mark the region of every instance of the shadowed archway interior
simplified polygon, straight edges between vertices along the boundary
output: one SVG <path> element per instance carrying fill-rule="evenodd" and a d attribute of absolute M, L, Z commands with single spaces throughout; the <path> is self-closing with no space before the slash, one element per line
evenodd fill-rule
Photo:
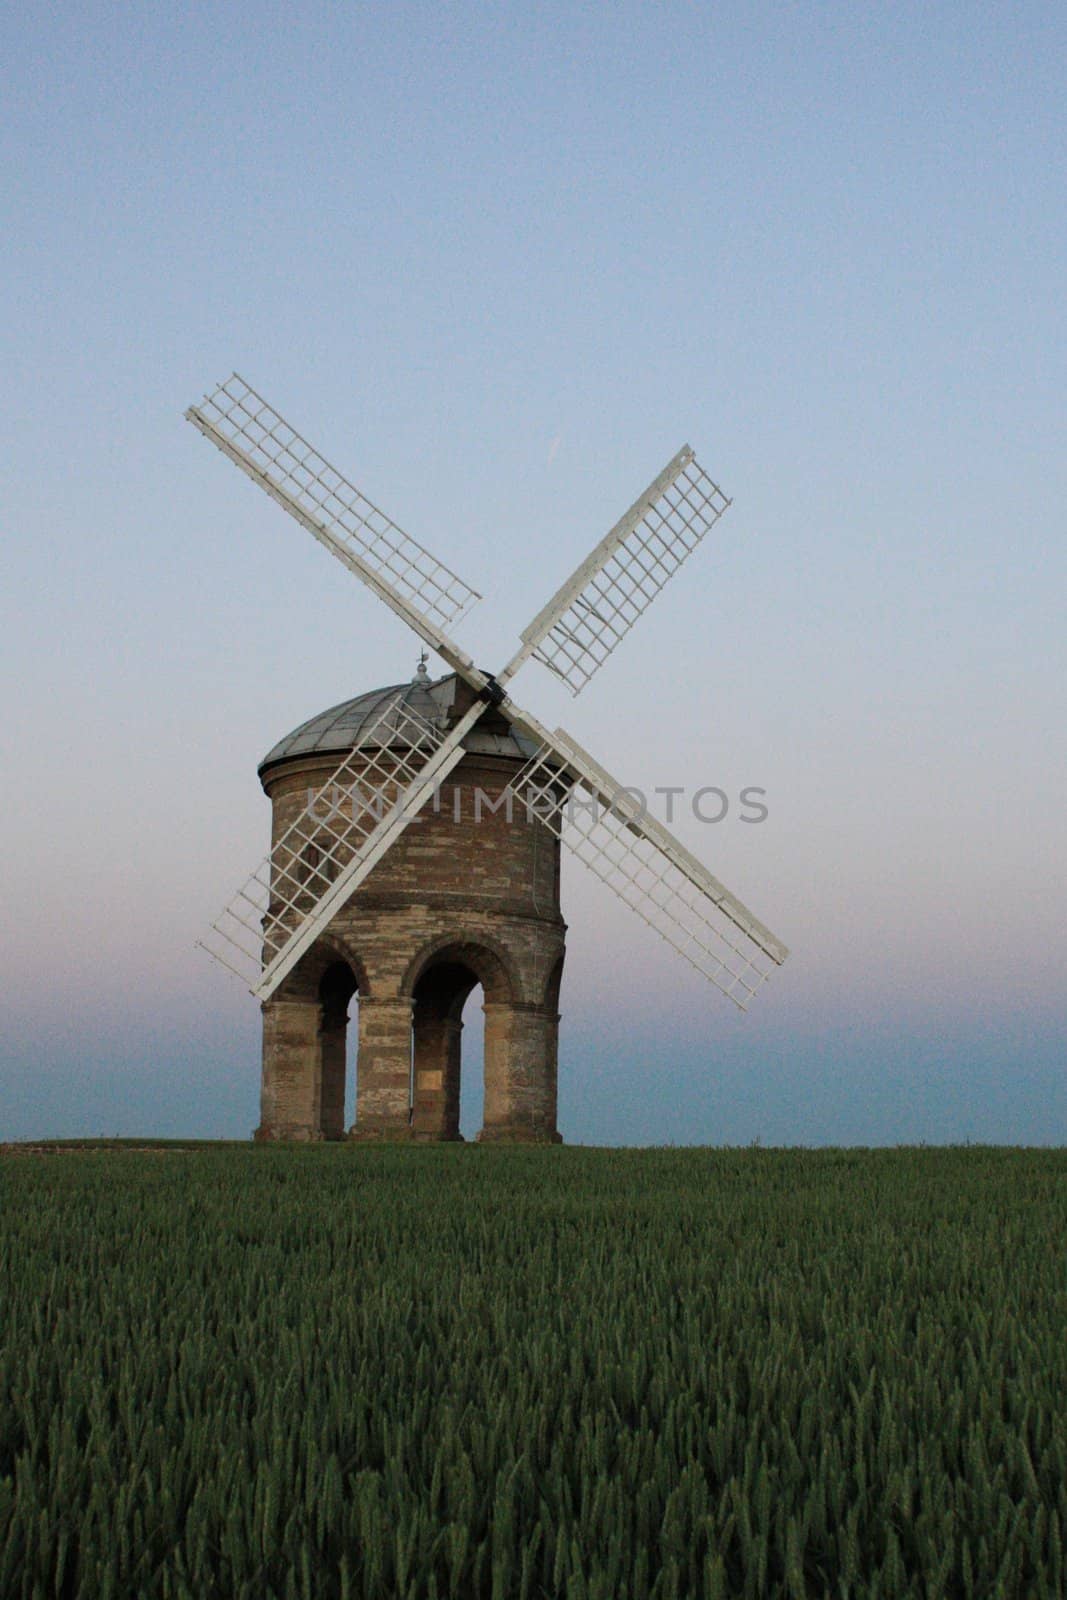
<path fill-rule="evenodd" d="M 481 985 L 484 993 L 485 1037 L 483 1069 L 488 1100 L 492 1083 L 504 1069 L 505 1036 L 501 1024 L 513 994 L 513 981 L 500 957 L 486 948 L 465 941 L 439 949 L 429 958 L 412 987 L 412 1125 L 416 1137 L 450 1140 L 460 1140 L 463 1010 L 473 990 Z"/>
<path fill-rule="evenodd" d="M 352 1000 L 358 993 L 357 978 L 346 961 L 336 961 L 326 968 L 319 982 L 321 1075 L 320 1124 L 322 1138 L 343 1139 L 346 1132 L 346 1098 L 351 1102 L 354 1085 L 346 1084 L 348 1056 L 352 1055 L 354 1064 L 355 1053 L 348 1050 L 349 1011 Z"/>
<path fill-rule="evenodd" d="M 467 999 L 480 980 L 468 966 L 456 961 L 444 961 L 425 972 L 415 986 L 413 997 L 413 1125 L 416 1136 L 453 1140 L 460 1139 L 460 1117 L 462 1012 Z"/>

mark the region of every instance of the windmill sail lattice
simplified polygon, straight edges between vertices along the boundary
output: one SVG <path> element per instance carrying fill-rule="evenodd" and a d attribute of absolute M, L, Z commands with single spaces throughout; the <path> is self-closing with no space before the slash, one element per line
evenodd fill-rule
<path fill-rule="evenodd" d="M 266 999 L 363 880 L 462 755 L 462 738 L 475 718 L 469 713 L 452 731 L 432 723 L 404 702 L 402 690 L 372 723 L 211 926 L 211 932 L 201 943 L 209 954 L 245 981 L 259 997 Z"/>
<path fill-rule="evenodd" d="M 316 451 L 274 408 L 236 373 L 185 415 L 210 439 L 265 488 L 285 497 L 286 509 L 302 511 L 318 529 L 328 533 L 395 594 L 426 615 L 437 627 L 453 627 L 479 598 L 479 594 L 405 532 Z"/>
<path fill-rule="evenodd" d="M 520 635 L 525 644 L 501 682 L 531 654 L 578 695 L 731 503 L 699 465 L 688 445 L 678 454 Z"/>
<path fill-rule="evenodd" d="M 643 807 L 563 730 L 556 730 L 510 783 L 510 792 L 550 829 L 603 882 L 697 970 L 743 1010 L 789 952 L 760 922 L 662 826 L 646 815 Z"/>
<path fill-rule="evenodd" d="M 509 786 L 575 854 L 694 967 L 744 1010 L 788 950 L 666 828 L 641 813 L 624 789 L 562 730 L 550 734 L 506 695 L 503 687 L 529 658 L 536 658 L 578 694 L 731 504 L 684 446 L 521 634 L 521 647 L 496 677 L 481 671 L 447 634 L 479 595 L 401 529 L 337 471 L 247 383 L 235 375 L 185 416 L 387 604 L 475 691 L 474 704 L 450 730 L 420 716 L 398 696 L 346 756 L 318 798 L 291 824 L 203 941 L 209 952 L 244 979 L 261 999 L 270 996 L 463 756 L 463 738 L 492 703 L 540 748 Z"/>

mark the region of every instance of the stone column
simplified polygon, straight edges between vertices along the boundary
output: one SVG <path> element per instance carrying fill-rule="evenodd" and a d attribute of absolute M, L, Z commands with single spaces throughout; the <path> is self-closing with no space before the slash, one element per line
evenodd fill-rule
<path fill-rule="evenodd" d="M 353 1137 L 410 1137 L 412 1132 L 410 1110 L 412 1043 L 412 1004 L 409 998 L 365 998 L 359 1001 L 359 1043 L 356 1123 L 350 1132 Z"/>
<path fill-rule="evenodd" d="M 459 1140 L 460 1057 L 462 1021 L 422 1007 L 416 1001 L 413 1029 L 414 1105 L 413 1125 L 416 1138 Z"/>
<path fill-rule="evenodd" d="M 253 1136 L 258 1140 L 292 1140 L 307 1141 L 321 1138 L 321 1070 L 320 1007 L 317 1000 L 284 1001 L 271 999 L 263 1004 L 263 1045 L 260 1124 Z"/>
<path fill-rule="evenodd" d="M 529 1004 L 485 1004 L 485 1092 L 484 1125 L 478 1136 L 479 1141 L 530 1141 L 561 1142 L 556 1127 L 557 1105 L 557 1057 L 558 1014 Z"/>

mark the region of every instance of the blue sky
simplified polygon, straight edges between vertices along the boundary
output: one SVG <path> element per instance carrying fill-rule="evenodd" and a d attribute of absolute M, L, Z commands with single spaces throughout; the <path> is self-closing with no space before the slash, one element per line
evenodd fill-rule
<path fill-rule="evenodd" d="M 561 1129 L 585 1142 L 1065 1141 L 1065 708 L 1066 15 L 1054 6 L 453 6 L 11 7 L 0 29 L 6 76 L 0 226 L 5 314 L 0 382 L 7 830 L 1 905 L 7 1000 L 0 1023 L 0 1138 L 83 1133 L 247 1134 L 258 1114 L 258 1009 L 192 948 L 198 932 L 266 846 L 268 815 L 254 766 L 280 735 L 325 704 L 412 673 L 416 651 L 404 630 L 182 422 L 183 407 L 236 367 L 406 528 L 486 595 L 460 635 L 479 661 L 499 664 L 544 598 L 685 440 L 735 501 L 715 533 L 577 703 L 531 665 L 517 696 L 632 783 L 766 787 L 770 814 L 763 826 L 678 824 L 679 834 L 794 949 L 791 961 L 744 1019 L 573 868 L 563 882 L 570 930 L 561 1051 Z M 476 1050 L 464 1083 L 464 1123 L 477 1127 Z"/>

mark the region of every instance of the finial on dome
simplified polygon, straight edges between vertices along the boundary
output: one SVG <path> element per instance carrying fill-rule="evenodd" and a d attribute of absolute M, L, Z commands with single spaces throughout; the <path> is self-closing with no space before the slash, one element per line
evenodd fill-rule
<path fill-rule="evenodd" d="M 426 665 L 428 658 L 426 651 L 422 651 L 419 660 L 417 668 L 414 676 L 412 682 L 416 684 L 424 685 L 430 682 Z"/>

